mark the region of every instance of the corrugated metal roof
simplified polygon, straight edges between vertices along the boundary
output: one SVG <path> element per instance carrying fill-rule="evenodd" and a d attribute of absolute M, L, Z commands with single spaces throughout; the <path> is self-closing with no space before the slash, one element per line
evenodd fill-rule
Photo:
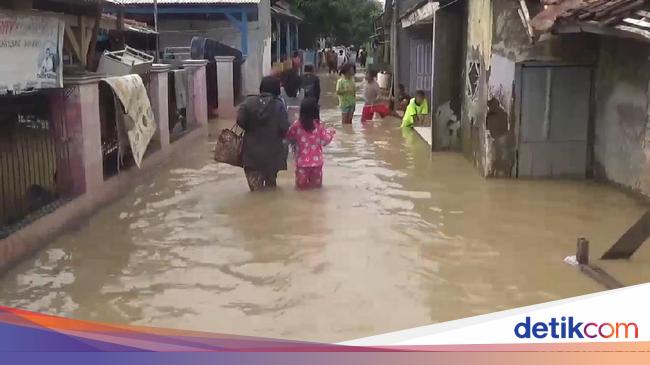
<path fill-rule="evenodd" d="M 199 5 L 222 4 L 258 4 L 261 0 L 158 0 L 158 4 L 164 5 L 188 4 L 192 5 L 201 4 Z M 124 5 L 152 5 L 154 0 L 111 0 L 114 2 Z"/>

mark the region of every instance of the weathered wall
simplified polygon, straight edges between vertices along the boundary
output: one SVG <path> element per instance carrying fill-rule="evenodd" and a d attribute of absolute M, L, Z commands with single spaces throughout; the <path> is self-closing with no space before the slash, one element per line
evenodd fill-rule
<path fill-rule="evenodd" d="M 631 40 L 625 40 L 602 37 L 600 58 L 596 72 L 595 133 L 594 153 L 595 161 L 594 171 L 596 178 L 607 180 L 646 196 L 650 195 L 650 125 L 648 116 L 650 101 L 649 87 L 650 75 L 649 60 L 650 48 L 647 44 Z"/>
<path fill-rule="evenodd" d="M 541 62 L 571 64 L 595 64 L 598 56 L 598 38 L 591 35 L 575 35 L 547 36 L 535 43 L 531 44 L 517 11 L 519 3 L 508 0 L 478 0 L 469 2 L 468 18 L 467 55 L 464 74 L 466 85 L 464 96 L 461 135 L 463 149 L 475 163 L 485 177 L 512 177 L 515 171 L 518 120 L 515 111 L 515 77 L 517 64 L 527 62 Z"/>
<path fill-rule="evenodd" d="M 455 9 L 442 9 L 436 13 L 435 29 L 433 78 L 434 82 L 431 109 L 434 117 L 433 144 L 434 150 L 460 150 L 459 130 L 460 126 L 460 110 L 462 87 L 462 49 L 461 45 L 462 39 L 462 18 L 463 14 Z"/>
<path fill-rule="evenodd" d="M 234 48 L 241 50 L 241 33 L 228 21 L 176 19 L 168 19 L 162 18 L 159 23 L 160 35 L 160 48 L 171 47 L 189 47 L 192 38 L 196 36 L 214 39 Z M 243 89 L 243 94 L 257 94 L 264 69 L 263 61 L 266 53 L 271 52 L 266 43 L 271 41 L 264 33 L 264 28 L 256 21 L 249 21 L 248 50 L 248 56 L 242 67 Z"/>
<path fill-rule="evenodd" d="M 485 127 L 487 96 L 487 73 L 490 67 L 492 40 L 492 0 L 474 0 L 467 2 L 467 29 L 465 69 L 464 73 L 465 83 L 465 91 L 463 96 L 461 126 L 461 139 L 462 149 L 481 171 L 484 171 L 483 153 L 484 149 L 484 141 Z"/>

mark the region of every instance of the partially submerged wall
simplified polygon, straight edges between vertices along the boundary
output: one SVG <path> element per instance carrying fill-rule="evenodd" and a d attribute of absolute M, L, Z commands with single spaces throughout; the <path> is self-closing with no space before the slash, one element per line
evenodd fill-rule
<path fill-rule="evenodd" d="M 461 44 L 463 32 L 462 25 L 462 13 L 456 9 L 452 10 L 444 9 L 437 12 L 435 28 L 433 78 L 434 82 L 432 95 L 431 108 L 433 115 L 434 128 L 433 133 L 433 150 L 460 150 L 460 126 L 462 82 L 462 70 L 463 56 Z"/>
<path fill-rule="evenodd" d="M 465 91 L 463 96 L 461 126 L 460 138 L 463 151 L 474 163 L 485 176 L 484 159 L 485 153 L 484 143 L 486 112 L 486 107 L 488 98 L 487 87 L 488 73 L 491 65 L 492 29 L 492 0 L 474 0 L 467 3 L 467 31 L 465 69 L 464 75 L 465 81 Z"/>
<path fill-rule="evenodd" d="M 650 96 L 650 70 L 649 66 L 650 48 L 648 44 L 637 41 L 602 37 L 600 58 L 596 72 L 595 118 L 594 169 L 596 178 L 613 182 L 625 188 L 650 197 L 650 120 L 649 116 Z"/>

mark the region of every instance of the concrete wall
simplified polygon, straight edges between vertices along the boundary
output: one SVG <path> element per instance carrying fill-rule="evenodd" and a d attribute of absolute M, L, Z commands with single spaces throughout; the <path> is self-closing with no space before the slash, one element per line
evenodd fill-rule
<path fill-rule="evenodd" d="M 463 16 L 461 12 L 443 9 L 437 12 L 435 23 L 434 58 L 433 75 L 434 83 L 432 92 L 431 109 L 434 117 L 433 140 L 433 150 L 460 150 L 459 132 L 461 111 L 462 77 L 463 54 L 461 45 L 463 32 L 462 22 Z"/>
<path fill-rule="evenodd" d="M 595 133 L 594 153 L 595 157 L 594 173 L 597 178 L 613 182 L 625 188 L 650 197 L 650 118 L 648 117 L 650 101 L 650 92 L 649 88 L 650 72 L 648 57 L 650 57 L 650 45 L 637 41 L 602 37 L 600 57 L 596 72 Z"/>
<path fill-rule="evenodd" d="M 531 44 L 517 11 L 519 3 L 507 0 L 476 0 L 468 3 L 468 23 L 466 59 L 464 76 L 466 85 L 470 84 L 471 70 L 478 68 L 478 84 L 475 93 L 471 93 L 471 88 L 466 87 L 462 108 L 461 139 L 463 149 L 485 177 L 512 177 L 515 171 L 518 124 L 515 101 L 515 79 L 517 64 L 528 62 L 540 62 L 564 64 L 595 64 L 598 57 L 598 38 L 593 35 L 584 34 L 553 36 L 546 36 L 535 43 Z"/>
<path fill-rule="evenodd" d="M 485 150 L 484 146 L 485 134 L 486 107 L 488 98 L 487 87 L 488 74 L 491 63 L 492 41 L 492 0 L 475 0 L 467 2 L 467 26 L 465 70 L 464 75 L 466 87 L 463 95 L 461 125 L 460 137 L 462 149 L 466 155 L 479 169 L 486 176 L 484 160 Z M 470 79 L 475 80 L 476 89 L 470 87 Z M 471 70 L 477 70 L 476 74 Z"/>
<path fill-rule="evenodd" d="M 163 18 L 159 21 L 160 37 L 160 48 L 171 47 L 189 47 L 192 37 L 197 36 L 214 39 L 234 48 L 241 50 L 241 33 L 227 20 L 220 21 L 210 20 L 167 19 Z M 259 90 L 259 85 L 265 70 L 264 58 L 268 56 L 268 64 L 270 65 L 270 20 L 270 16 L 268 28 L 257 21 L 250 21 L 248 26 L 249 32 L 248 56 L 242 67 L 242 85 L 244 94 L 257 94 Z"/>
<path fill-rule="evenodd" d="M 144 172 L 155 172 L 154 167 L 162 163 L 173 153 L 178 153 L 197 143 L 207 132 L 207 114 L 205 76 L 205 65 L 200 62 L 194 62 L 188 88 L 190 101 L 188 108 L 188 115 L 194 115 L 198 126 L 173 144 L 161 145 L 159 149 L 151 149 L 143 161 L 141 168 L 131 168 L 109 179 L 104 180 L 103 167 L 99 102 L 99 79 L 93 76 L 65 79 L 66 93 L 51 93 L 49 103 L 52 115 L 64 115 L 62 121 L 66 127 L 55 131 L 58 139 L 64 136 L 60 134 L 63 129 L 67 139 L 70 176 L 63 185 L 69 190 L 71 200 L 60 206 L 50 214 L 29 217 L 29 224 L 21 226 L 7 237 L 0 239 L 0 274 L 26 256 L 34 252 L 44 244 L 54 235 L 58 234 L 75 222 L 86 217 L 109 202 L 122 196 Z M 152 98 L 155 116 L 163 116 L 167 114 L 168 94 L 167 89 L 166 74 L 153 72 L 148 92 Z M 157 120 L 161 133 L 167 122 Z M 68 179 L 71 185 L 67 186 Z"/>

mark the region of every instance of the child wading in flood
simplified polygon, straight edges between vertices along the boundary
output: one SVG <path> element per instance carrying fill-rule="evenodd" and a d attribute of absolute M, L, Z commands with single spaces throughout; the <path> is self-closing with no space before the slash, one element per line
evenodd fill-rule
<path fill-rule="evenodd" d="M 332 140 L 336 131 L 332 129 L 327 129 L 321 124 L 320 119 L 318 102 L 313 98 L 307 98 L 301 104 L 299 120 L 295 121 L 289 130 L 286 136 L 287 140 L 295 144 L 295 149 L 296 171 L 295 180 L 296 188 L 302 190 L 322 187 L 322 178 L 323 156 L 322 147 L 328 145 Z"/>
<path fill-rule="evenodd" d="M 364 123 L 373 119 L 375 114 L 379 114 L 382 119 L 391 114 L 390 108 L 386 105 L 381 103 L 381 90 L 376 80 L 377 73 L 374 71 L 367 71 L 366 76 L 366 84 L 364 90 L 364 100 L 365 102 L 362 114 L 361 122 Z"/>
<path fill-rule="evenodd" d="M 346 64 L 341 67 L 341 76 L 337 82 L 336 88 L 336 92 L 339 98 L 339 105 L 342 115 L 342 124 L 351 124 L 355 110 L 356 100 L 356 86 L 354 78 L 354 67 L 350 64 Z"/>

